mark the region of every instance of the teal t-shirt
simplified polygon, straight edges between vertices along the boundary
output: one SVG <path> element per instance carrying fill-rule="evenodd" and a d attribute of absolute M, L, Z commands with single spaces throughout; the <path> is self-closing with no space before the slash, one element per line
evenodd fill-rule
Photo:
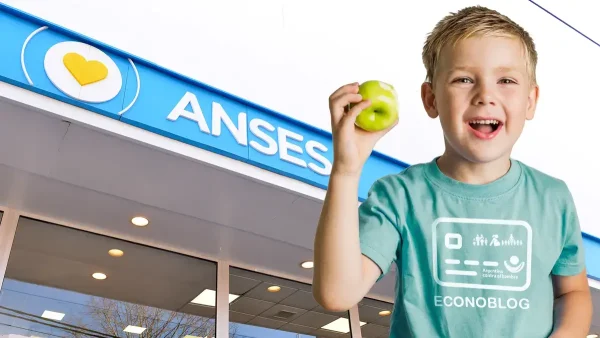
<path fill-rule="evenodd" d="M 360 239 L 362 253 L 376 263 L 382 271 L 382 276 L 388 272 L 392 263 L 397 264 L 396 300 L 391 321 L 391 338 L 415 337 L 420 338 L 449 337 L 455 338 L 508 337 L 540 338 L 549 336 L 553 327 L 553 298 L 552 275 L 576 275 L 585 267 L 581 232 L 573 199 L 565 183 L 512 159 L 511 168 L 503 177 L 486 185 L 470 185 L 451 179 L 439 170 L 436 159 L 428 163 L 415 165 L 398 174 L 383 177 L 374 183 L 367 198 L 359 207 Z"/>

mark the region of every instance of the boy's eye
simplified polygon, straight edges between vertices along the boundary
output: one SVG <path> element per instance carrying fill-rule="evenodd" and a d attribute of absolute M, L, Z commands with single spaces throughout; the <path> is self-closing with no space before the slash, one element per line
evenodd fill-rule
<path fill-rule="evenodd" d="M 516 85 L 516 82 L 514 80 L 510 79 L 501 79 L 500 82 L 502 84 L 511 84 L 515 83 Z"/>
<path fill-rule="evenodd" d="M 454 81 L 454 82 L 461 83 L 473 83 L 473 82 L 470 78 L 462 77 L 464 78 L 459 78 Z"/>

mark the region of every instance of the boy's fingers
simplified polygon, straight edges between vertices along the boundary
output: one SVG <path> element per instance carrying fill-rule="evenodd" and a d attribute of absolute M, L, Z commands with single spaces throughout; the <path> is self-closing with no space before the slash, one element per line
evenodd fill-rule
<path fill-rule="evenodd" d="M 359 94 L 352 93 L 349 93 L 342 95 L 336 102 L 339 107 L 345 108 L 349 104 L 354 103 L 358 103 L 362 101 L 362 96 Z"/>
<path fill-rule="evenodd" d="M 353 124 L 358 114 L 368 107 L 369 107 L 371 103 L 370 100 L 363 100 L 365 101 L 361 101 L 352 107 L 348 112 L 346 118 L 350 120 L 351 120 Z"/>
<path fill-rule="evenodd" d="M 329 98 L 330 102 L 334 101 L 341 96 L 347 93 L 358 93 L 358 83 L 354 82 L 356 83 L 345 84 L 347 85 L 342 86 L 332 93 Z"/>
<path fill-rule="evenodd" d="M 349 104 L 361 102 L 362 98 L 361 94 L 346 93 L 331 102 L 331 106 L 330 109 L 333 115 L 335 120 L 337 121 L 342 118 L 346 110 L 346 108 Z"/>

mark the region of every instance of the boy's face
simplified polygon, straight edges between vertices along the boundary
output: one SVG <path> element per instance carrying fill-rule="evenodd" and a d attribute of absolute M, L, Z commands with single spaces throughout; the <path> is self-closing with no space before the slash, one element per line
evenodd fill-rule
<path fill-rule="evenodd" d="M 446 46 L 441 53 L 434 81 L 434 89 L 427 83 L 423 85 L 422 92 L 423 102 L 430 117 L 434 118 L 439 116 L 446 141 L 446 149 L 472 162 L 485 163 L 509 157 L 513 146 L 521 134 L 526 120 L 533 119 L 538 96 L 538 87 L 531 83 L 526 62 L 525 49 L 517 38 L 491 37 L 473 37 L 461 41 L 454 47 Z"/>

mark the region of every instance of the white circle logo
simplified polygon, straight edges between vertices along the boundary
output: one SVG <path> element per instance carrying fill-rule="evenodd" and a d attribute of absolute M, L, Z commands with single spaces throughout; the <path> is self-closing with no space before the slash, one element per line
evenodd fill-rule
<path fill-rule="evenodd" d="M 44 61 L 44 67 L 49 80 L 63 93 L 73 98 L 90 103 L 99 103 L 108 101 L 117 96 L 122 87 L 122 76 L 120 70 L 112 59 L 102 51 L 88 44 L 72 41 L 68 41 L 55 44 L 47 51 Z"/>

